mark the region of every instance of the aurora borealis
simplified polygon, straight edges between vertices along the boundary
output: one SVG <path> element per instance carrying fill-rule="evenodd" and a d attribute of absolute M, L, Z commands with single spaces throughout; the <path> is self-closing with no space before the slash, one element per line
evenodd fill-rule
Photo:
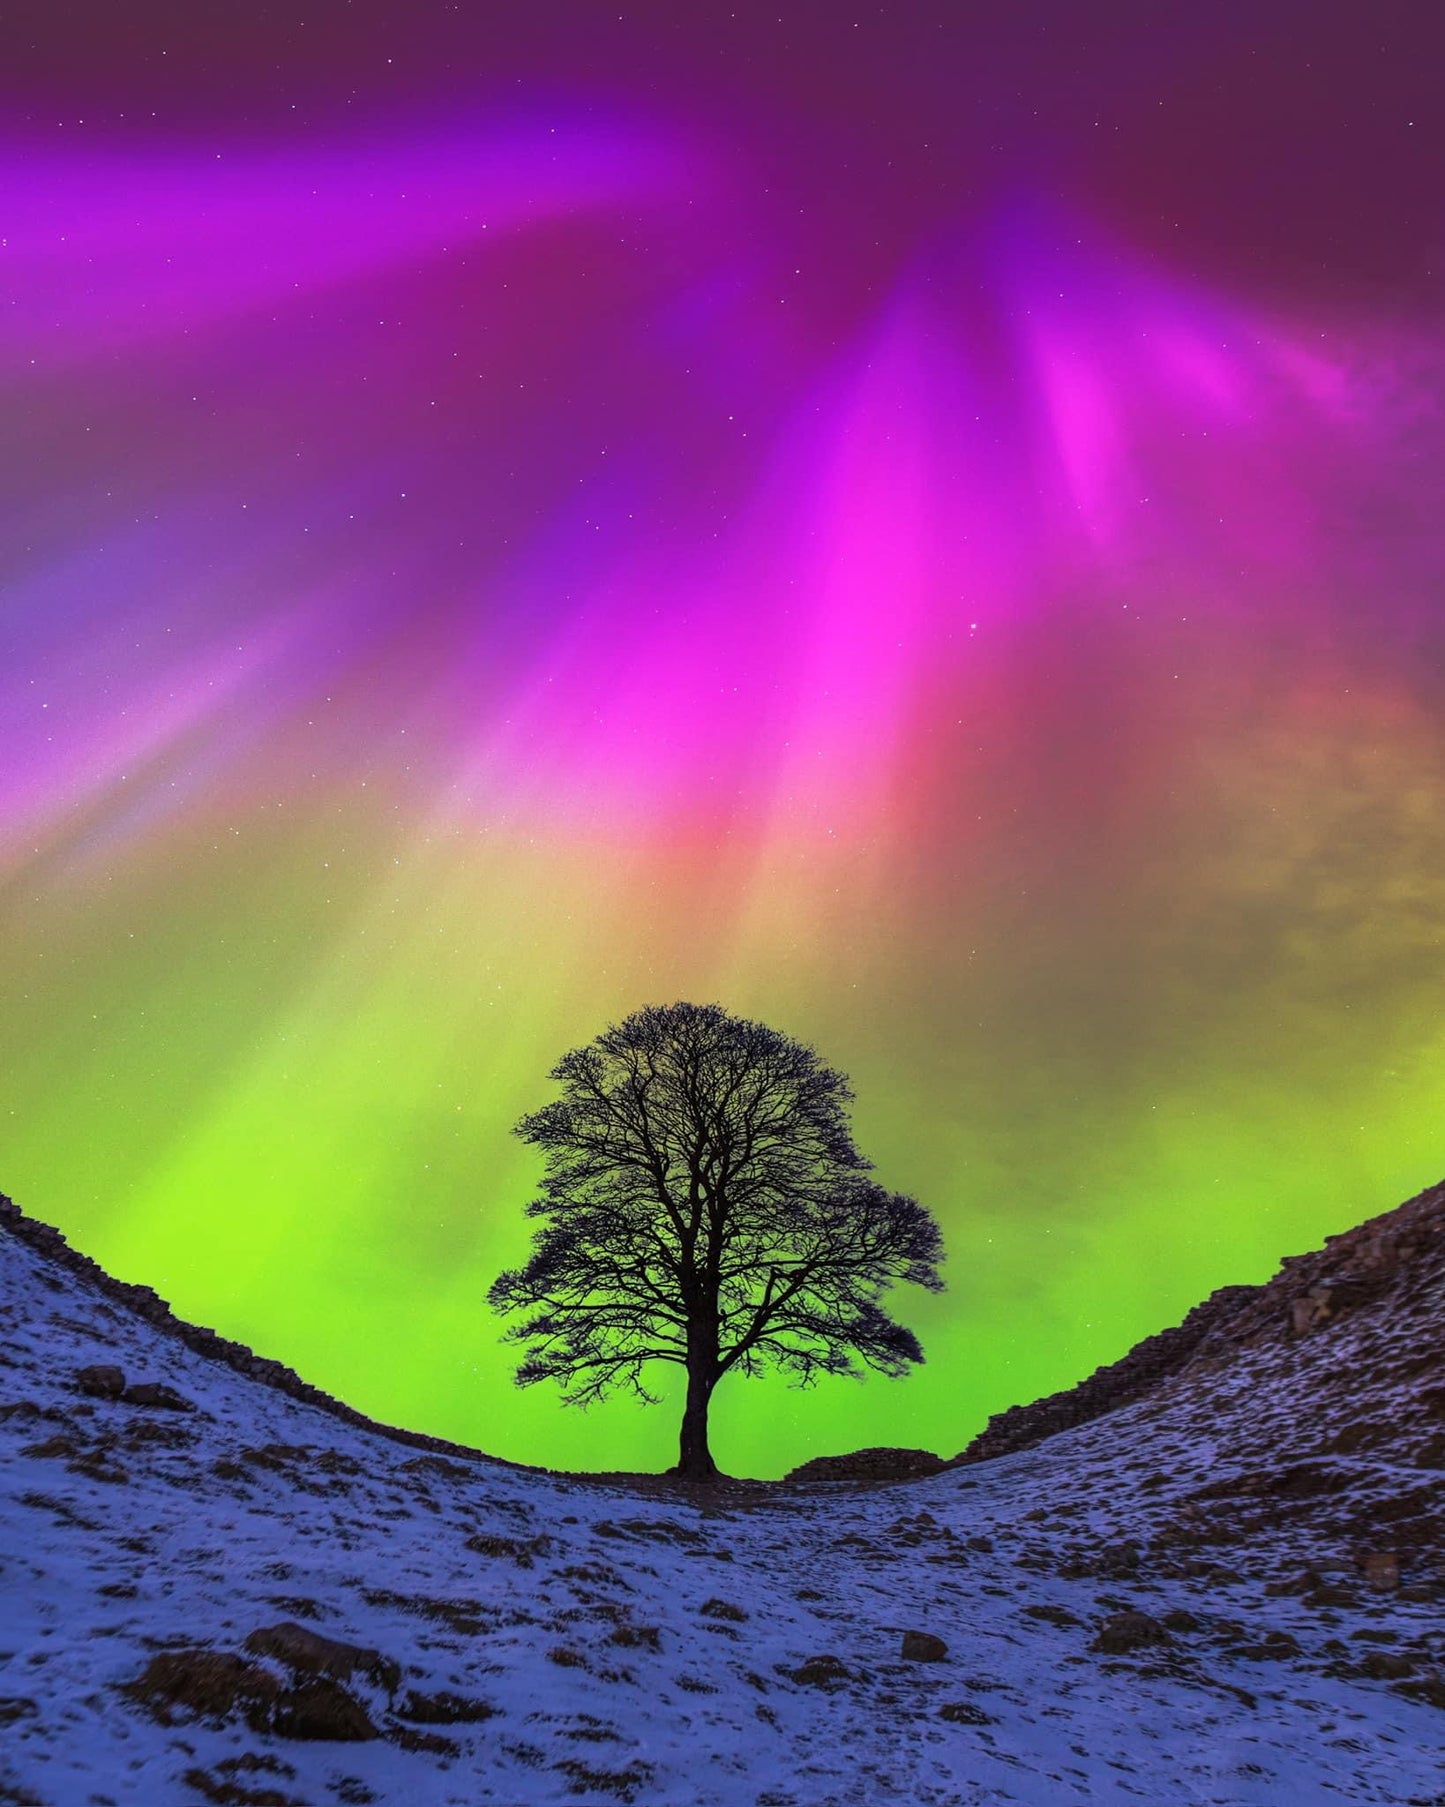
<path fill-rule="evenodd" d="M 859 1145 L 941 1219 L 951 1250 L 944 1296 L 894 1300 L 930 1358 L 907 1382 L 725 1388 L 715 1418 L 719 1460 L 754 1474 L 872 1442 L 959 1449 L 988 1412 L 1070 1382 L 1195 1303 L 1438 1179 L 1445 1164 L 1445 698 L 1439 26 L 1422 6 L 888 8 L 534 5 L 515 18 L 430 4 L 184 10 L 143 2 L 12 20 L 0 66 L 0 380 L 4 395 L 0 629 L 0 1187 L 108 1265 L 373 1413 L 524 1461 L 613 1468 L 667 1461 L 674 1416 L 514 1392 L 486 1285 L 523 1250 L 536 1162 L 508 1133 L 559 1054 L 643 1002 L 713 999 L 810 1041 L 854 1078 Z"/>

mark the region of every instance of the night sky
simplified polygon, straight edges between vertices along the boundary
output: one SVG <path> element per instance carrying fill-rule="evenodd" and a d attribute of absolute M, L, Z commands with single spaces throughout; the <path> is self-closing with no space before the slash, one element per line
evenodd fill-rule
<path fill-rule="evenodd" d="M 376 1414 L 527 1461 L 598 1468 L 670 1461 L 676 1415 L 515 1393 L 485 1286 L 522 1255 L 538 1160 L 507 1133 L 560 1053 L 642 1003 L 711 999 L 810 1041 L 855 1079 L 857 1136 L 885 1184 L 917 1193 L 946 1228 L 949 1292 L 893 1299 L 930 1356 L 904 1383 L 727 1384 L 714 1414 L 723 1466 L 766 1475 L 821 1452 L 882 1442 L 958 1450 L 989 1412 L 1074 1380 L 1223 1284 L 1248 1280 L 1445 1173 L 1445 420 L 1441 414 L 1445 20 L 1432 4 L 637 5 L 161 5 L 7 7 L 0 60 L 0 1186 L 108 1265 Z"/>

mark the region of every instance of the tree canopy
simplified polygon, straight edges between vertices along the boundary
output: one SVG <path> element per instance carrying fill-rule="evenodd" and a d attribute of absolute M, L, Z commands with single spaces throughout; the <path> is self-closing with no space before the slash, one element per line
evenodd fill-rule
<path fill-rule="evenodd" d="M 924 1358 L 916 1335 L 886 1314 L 879 1300 L 899 1280 L 940 1291 L 940 1229 L 920 1203 L 875 1183 L 848 1127 L 851 1086 L 807 1045 L 713 1005 L 675 1004 L 641 1009 L 556 1063 L 560 1097 L 520 1121 L 515 1133 L 544 1154 L 542 1193 L 527 1209 L 540 1223 L 526 1265 L 497 1277 L 489 1296 L 498 1311 L 524 1314 L 506 1335 L 524 1347 L 517 1383 L 557 1381 L 569 1403 L 588 1404 L 623 1386 L 650 1400 L 650 1364 L 672 1362 L 688 1372 L 677 1472 L 702 1479 L 716 1474 L 706 1434 L 712 1392 L 726 1375 L 776 1368 L 798 1383 L 871 1369 L 895 1377 Z"/>

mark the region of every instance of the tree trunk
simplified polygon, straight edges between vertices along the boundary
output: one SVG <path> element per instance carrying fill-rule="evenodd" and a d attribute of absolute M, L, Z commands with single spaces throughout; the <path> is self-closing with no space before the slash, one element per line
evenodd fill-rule
<path fill-rule="evenodd" d="M 718 1477 L 719 1472 L 712 1458 L 708 1443 L 708 1415 L 711 1395 L 715 1382 L 715 1375 L 701 1368 L 689 1366 L 687 1396 L 681 1427 L 679 1462 L 672 1472 L 680 1477 L 697 1480 L 711 1480 Z"/>

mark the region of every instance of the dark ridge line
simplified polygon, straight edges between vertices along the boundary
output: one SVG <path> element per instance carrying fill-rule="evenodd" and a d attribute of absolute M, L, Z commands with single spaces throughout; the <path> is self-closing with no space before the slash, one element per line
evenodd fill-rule
<path fill-rule="evenodd" d="M 1375 1303 L 1394 1284 L 1394 1259 L 1436 1247 L 1445 1229 L 1445 1182 L 1439 1182 L 1389 1210 L 1325 1239 L 1322 1248 L 1283 1258 L 1278 1271 L 1266 1282 L 1222 1287 L 1191 1309 L 1180 1324 L 1142 1340 L 1113 1363 L 1103 1366 L 1072 1387 L 996 1414 L 948 1466 L 964 1466 L 1029 1449 L 1053 1436 L 1133 1405 L 1198 1362 L 1201 1366 L 1222 1364 L 1248 1345 L 1271 1337 L 1287 1342 L 1326 1328 L 1346 1313 Z"/>
<path fill-rule="evenodd" d="M 0 1193 L 0 1226 L 28 1247 L 203 1358 L 216 1361 L 247 1378 L 318 1409 L 348 1425 L 425 1452 L 489 1464 L 526 1473 L 555 1476 L 556 1471 L 509 1461 L 453 1441 L 377 1422 L 305 1380 L 281 1362 L 256 1355 L 248 1346 L 179 1318 L 152 1288 L 118 1280 L 92 1259 L 73 1248 L 59 1230 L 27 1215 L 7 1196 Z"/>
<path fill-rule="evenodd" d="M 1263 1283 L 1230 1285 L 1218 1289 L 1190 1310 L 1179 1324 L 1144 1338 L 1114 1362 L 1101 1367 L 1074 1385 L 1028 1404 L 1015 1405 L 989 1417 L 986 1424 L 949 1466 L 969 1465 L 1017 1452 L 1139 1401 L 1157 1386 L 1181 1374 L 1210 1335 L 1228 1319 L 1233 1308 L 1265 1290 Z"/>
<path fill-rule="evenodd" d="M 1222 1363 L 1251 1341 L 1302 1335 L 1347 1310 L 1371 1303 L 1389 1277 L 1378 1262 L 1401 1244 L 1408 1252 L 1418 1232 L 1429 1242 L 1445 1224 L 1445 1181 L 1349 1230 L 1326 1238 L 1322 1248 L 1286 1258 L 1268 1282 L 1222 1287 L 1191 1309 L 1181 1323 L 1142 1340 L 1119 1358 L 1067 1389 L 995 1414 L 959 1455 L 944 1461 L 927 1452 L 882 1450 L 816 1458 L 775 1483 L 726 1476 L 716 1483 L 689 1483 L 667 1474 L 562 1471 L 510 1461 L 457 1442 L 375 1421 L 305 1380 L 279 1361 L 257 1356 L 249 1347 L 179 1318 L 151 1287 L 119 1281 L 70 1245 L 60 1230 L 28 1216 L 0 1193 L 0 1228 L 195 1353 L 355 1427 L 412 1449 L 572 1483 L 725 1503 L 796 1494 L 804 1489 L 899 1485 L 926 1478 L 915 1459 L 950 1470 L 1016 1453 L 1133 1404 L 1184 1372 L 1196 1361 Z M 889 1473 L 849 1473 L 854 1457 L 906 1458 Z M 1305 1323 L 1291 1321 L 1300 1301 L 1307 1304 Z"/>

